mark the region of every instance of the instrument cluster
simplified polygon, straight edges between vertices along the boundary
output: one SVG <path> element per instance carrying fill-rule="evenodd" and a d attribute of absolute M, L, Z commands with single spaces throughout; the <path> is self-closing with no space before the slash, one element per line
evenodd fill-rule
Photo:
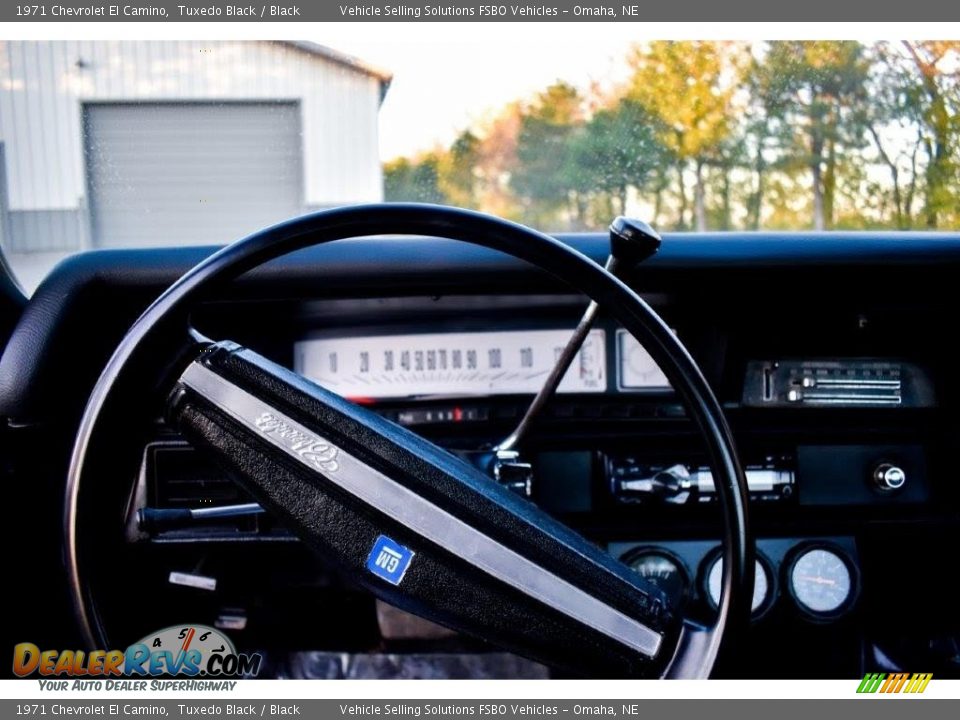
<path fill-rule="evenodd" d="M 572 334 L 569 328 L 534 328 L 480 332 L 461 331 L 399 334 L 319 335 L 299 340 L 294 347 L 294 370 L 334 392 L 352 399 L 372 401 L 393 399 L 482 397 L 537 393 Z M 591 330 L 558 388 L 559 393 L 595 394 L 608 392 L 669 391 L 669 382 L 652 358 L 632 336 L 621 329 L 612 332 L 599 328 Z"/>
<path fill-rule="evenodd" d="M 854 608 L 859 594 L 859 576 L 855 544 L 851 538 L 793 539 L 768 539 L 758 539 L 755 563 L 755 578 L 751 607 L 753 620 L 760 620 L 776 608 L 796 614 L 811 622 L 829 622 L 841 619 Z M 716 612 L 721 599 L 722 559 L 721 548 L 714 543 L 703 541 L 673 541 L 664 543 L 635 545 L 615 543 L 608 548 L 630 568 L 666 593 L 677 605 L 705 615 Z"/>

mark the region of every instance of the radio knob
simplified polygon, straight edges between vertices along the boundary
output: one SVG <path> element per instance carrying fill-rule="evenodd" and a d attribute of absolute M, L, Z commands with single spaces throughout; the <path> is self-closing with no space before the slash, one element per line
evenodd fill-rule
<path fill-rule="evenodd" d="M 890 492 L 899 490 L 904 486 L 906 479 L 906 475 L 903 469 L 896 465 L 889 463 L 882 463 L 875 468 L 872 478 L 875 487 L 881 491 L 886 492 Z"/>

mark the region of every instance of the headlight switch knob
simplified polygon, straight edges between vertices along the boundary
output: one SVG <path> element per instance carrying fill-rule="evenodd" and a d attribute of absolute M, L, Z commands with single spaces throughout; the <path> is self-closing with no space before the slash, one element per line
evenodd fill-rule
<path fill-rule="evenodd" d="M 872 476 L 872 480 L 875 488 L 883 492 L 894 492 L 902 489 L 906 481 L 906 472 L 900 467 L 891 463 L 884 462 L 880 464 L 875 468 Z"/>

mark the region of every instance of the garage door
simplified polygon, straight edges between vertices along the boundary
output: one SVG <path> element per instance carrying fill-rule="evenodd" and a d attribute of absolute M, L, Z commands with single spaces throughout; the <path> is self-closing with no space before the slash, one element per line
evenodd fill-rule
<path fill-rule="evenodd" d="M 294 103 L 139 103 L 135 104 L 89 104 L 84 107 L 85 147 L 93 244 L 100 246 L 153 246 L 228 242 L 282 219 L 301 213 L 303 205 L 300 108 Z"/>

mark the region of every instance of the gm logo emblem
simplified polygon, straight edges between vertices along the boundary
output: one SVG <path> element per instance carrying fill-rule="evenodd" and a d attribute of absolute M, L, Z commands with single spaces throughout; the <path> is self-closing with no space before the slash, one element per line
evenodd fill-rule
<path fill-rule="evenodd" d="M 385 535 L 380 535 L 374 544 L 367 560 L 366 567 L 370 572 L 394 585 L 399 585 L 403 578 L 414 556 L 415 552 L 401 545 Z"/>

